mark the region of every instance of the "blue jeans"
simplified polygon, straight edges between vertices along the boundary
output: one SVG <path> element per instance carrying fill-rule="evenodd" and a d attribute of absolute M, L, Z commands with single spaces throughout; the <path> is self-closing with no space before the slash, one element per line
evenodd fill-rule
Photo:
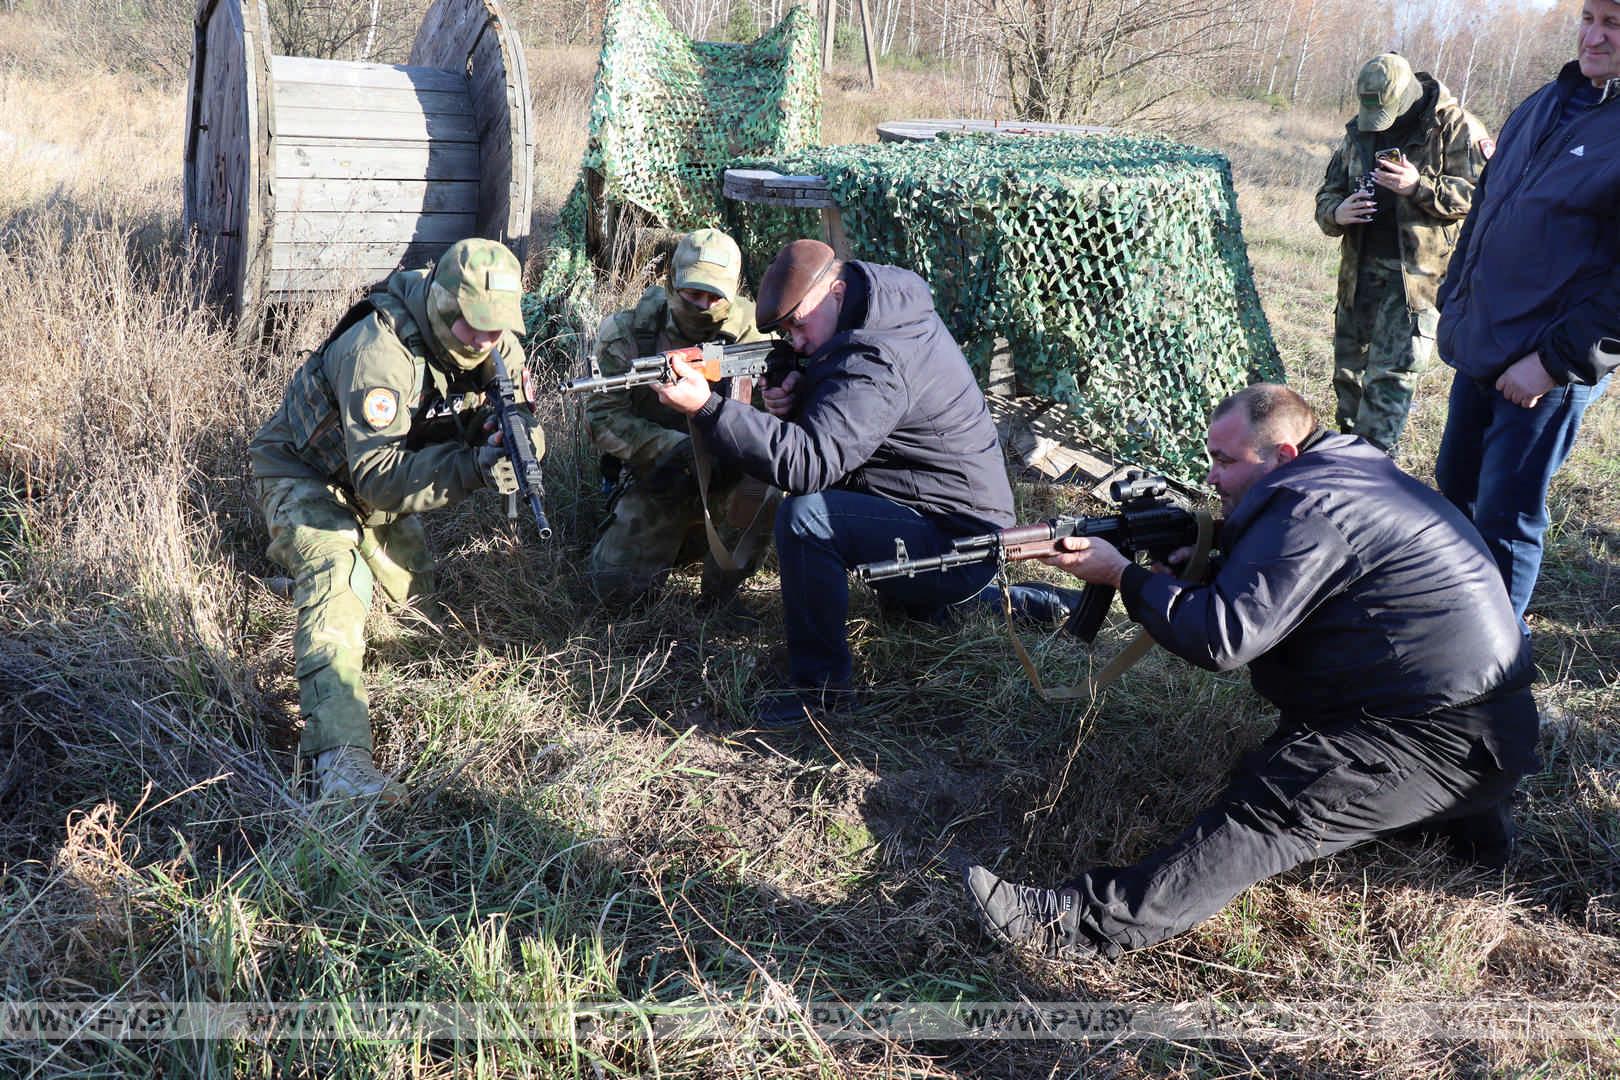
<path fill-rule="evenodd" d="M 949 550 L 953 539 L 970 533 L 952 533 L 918 511 L 878 496 L 834 490 L 786 498 L 778 510 L 775 525 L 791 680 L 800 688 L 842 687 L 851 684 L 852 664 L 845 627 L 849 598 L 848 569 L 859 564 L 894 559 L 896 538 L 903 540 L 911 557 L 933 556 Z M 989 562 L 888 580 L 873 584 L 884 604 L 920 618 L 935 617 L 947 607 L 977 595 L 994 575 L 995 566 Z"/>
<path fill-rule="evenodd" d="M 1546 500 L 1551 478 L 1569 456 L 1588 404 L 1604 393 L 1607 377 L 1594 386 L 1567 385 L 1553 388 L 1529 410 L 1510 403 L 1491 385 L 1457 373 L 1452 383 L 1447 421 L 1435 467 L 1438 489 L 1473 521 L 1499 565 L 1515 613 L 1523 620 L 1541 566 L 1544 534 L 1548 524 Z"/>

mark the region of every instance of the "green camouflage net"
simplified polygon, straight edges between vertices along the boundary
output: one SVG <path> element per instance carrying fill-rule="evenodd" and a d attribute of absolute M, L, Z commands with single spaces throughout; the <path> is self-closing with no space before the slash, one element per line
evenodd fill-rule
<path fill-rule="evenodd" d="M 815 22 L 803 7 L 794 6 L 776 26 L 751 44 L 699 42 L 674 29 L 655 0 L 611 0 L 605 13 L 604 38 L 593 90 L 587 143 L 579 181 L 563 206 L 539 284 L 524 300 L 530 339 L 553 366 L 572 362 L 582 328 L 595 326 L 591 302 L 597 271 L 638 248 L 637 233 L 659 229 L 680 231 L 723 224 L 720 173 L 742 156 L 789 154 L 819 141 L 820 109 L 819 63 Z"/>
<path fill-rule="evenodd" d="M 1148 137 L 1117 134 L 1096 136 L 946 135 L 933 142 L 826 147 L 739 164 L 791 174 L 822 175 L 841 210 L 853 257 L 912 268 L 930 282 L 941 314 L 984 383 L 998 336 L 1009 342 L 1020 391 L 1065 402 L 1097 445 L 1133 462 L 1152 465 L 1181 480 L 1198 480 L 1204 472 L 1203 424 L 1215 402 L 1254 379 L 1281 380 L 1281 365 L 1253 282 L 1227 159 L 1215 152 Z M 815 211 L 733 202 L 727 224 L 745 252 L 754 281 L 783 242 L 822 232 Z"/>

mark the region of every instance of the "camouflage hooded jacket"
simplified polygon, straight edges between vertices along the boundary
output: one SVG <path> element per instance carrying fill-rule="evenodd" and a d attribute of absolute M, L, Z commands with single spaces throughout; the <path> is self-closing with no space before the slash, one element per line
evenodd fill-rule
<path fill-rule="evenodd" d="M 1423 91 L 1424 112 L 1409 126 L 1399 148 L 1420 173 L 1416 191 L 1406 197 L 1396 197 L 1397 229 L 1408 307 L 1415 312 L 1432 311 L 1463 221 L 1471 207 L 1474 189 L 1492 146 L 1485 126 L 1460 106 L 1445 87 L 1425 71 L 1416 74 Z M 1326 235 L 1342 237 L 1337 301 L 1342 318 L 1353 308 L 1363 227 L 1340 225 L 1334 221 L 1334 211 L 1355 189 L 1361 176 L 1371 170 L 1374 141 L 1361 132 L 1352 118 L 1342 142 L 1332 156 L 1316 198 L 1316 222 Z"/>
<path fill-rule="evenodd" d="M 687 438 L 687 421 L 681 414 L 660 404 L 652 387 L 640 386 L 625 392 L 590 394 L 583 405 L 588 429 L 597 448 L 637 470 L 648 470 L 666 452 Z M 633 360 L 657 352 L 704 343 L 690 340 L 679 331 L 670 312 L 664 286 L 649 286 L 635 307 L 606 317 L 599 328 L 595 356 L 597 368 L 604 376 L 629 372 Z M 738 343 L 761 341 L 768 337 L 756 329 L 754 302 L 739 294 L 734 301 L 720 332 Z"/>
<path fill-rule="evenodd" d="M 482 442 L 484 368 L 468 372 L 437 356 L 431 341 L 426 305 L 432 272 L 432 267 L 395 273 L 369 297 L 372 310 L 311 355 L 289 381 L 281 407 L 261 428 L 248 448 L 255 478 L 309 476 L 339 486 L 368 521 L 452 505 L 485 484 L 476 461 L 476 446 Z M 522 350 L 509 331 L 497 343 L 511 372 L 521 370 Z"/>

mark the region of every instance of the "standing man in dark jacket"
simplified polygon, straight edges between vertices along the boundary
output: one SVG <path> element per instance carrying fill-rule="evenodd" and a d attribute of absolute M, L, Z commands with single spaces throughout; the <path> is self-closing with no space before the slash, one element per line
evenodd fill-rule
<path fill-rule="evenodd" d="M 682 368 L 682 380 L 658 391 L 663 402 L 688 415 L 719 458 L 790 493 L 777 512 L 776 529 L 792 690 L 766 698 L 756 718 L 763 727 L 800 725 L 818 706 L 836 711 L 852 683 L 852 660 L 845 633 L 849 566 L 893 556 L 897 537 L 914 555 L 942 553 L 955 538 L 1008 526 L 1013 522 L 1013 502 L 1006 467 L 982 392 L 956 343 L 934 310 L 930 288 L 919 276 L 903 268 L 837 259 L 828 244 L 800 239 L 783 248 L 762 278 L 757 307 L 758 327 L 782 332 L 806 363 L 780 386 L 763 391 L 768 413 L 743 407 L 714 394 L 694 369 Z M 976 566 L 882 583 L 883 600 L 925 618 L 974 596 L 987 584 L 994 567 Z"/>
<path fill-rule="evenodd" d="M 1355 83 L 1360 107 L 1331 159 L 1316 198 L 1316 221 L 1326 236 L 1342 238 L 1334 340 L 1337 426 L 1392 453 L 1404 428 L 1418 377 L 1432 357 L 1438 314 L 1434 300 L 1490 145 L 1486 129 L 1428 72 L 1415 72 L 1401 55 L 1386 52 L 1367 61 Z"/>
<path fill-rule="evenodd" d="M 1440 298 L 1439 348 L 1442 358 L 1456 370 L 1436 473 L 1440 490 L 1474 520 L 1499 566 L 1521 627 L 1541 565 L 1549 482 L 1573 448 L 1587 404 L 1601 395 L 1620 355 L 1620 137 L 1620 2 L 1584 0 L 1577 59 L 1517 108 L 1504 126 L 1465 223 Z"/>
<path fill-rule="evenodd" d="M 1360 438 L 1321 432 L 1309 404 L 1285 387 L 1259 384 L 1235 393 L 1215 409 L 1209 430 L 1210 480 L 1223 499 L 1225 561 L 1209 584 L 1197 585 L 1145 570 L 1099 539 L 1070 539 L 1052 562 L 1088 582 L 1118 587 L 1128 612 L 1166 649 L 1208 670 L 1229 670 L 1248 663 L 1255 690 L 1281 710 L 1278 729 L 1240 768 L 1223 798 L 1171 842 L 1132 867 L 1093 869 L 1054 890 L 1013 885 L 976 866 L 966 872 L 968 893 L 988 931 L 1000 939 L 1109 955 L 1159 942 L 1208 918 L 1251 884 L 1313 859 L 1414 826 L 1438 827 L 1463 854 L 1494 865 L 1505 861 L 1512 833 L 1507 803 L 1520 776 L 1536 767 L 1537 712 L 1529 689 L 1532 667 L 1498 574 L 1478 534 L 1456 509 Z"/>

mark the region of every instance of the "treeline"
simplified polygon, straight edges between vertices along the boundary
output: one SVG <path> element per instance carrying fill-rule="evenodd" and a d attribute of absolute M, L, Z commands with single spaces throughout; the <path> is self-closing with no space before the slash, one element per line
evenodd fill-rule
<path fill-rule="evenodd" d="M 1117 121 L 1143 116 L 1206 94 L 1248 96 L 1346 111 L 1353 106 L 1353 77 L 1361 62 L 1377 52 L 1394 49 L 1441 79 L 1467 106 L 1495 127 L 1513 106 L 1573 56 L 1578 12 L 1573 0 L 1558 0 L 1547 10 L 1522 0 L 1495 6 L 1448 0 L 1187 0 L 1171 6 L 1160 0 L 865 0 L 878 53 L 890 62 L 954 65 L 967 75 L 985 111 L 1027 119 Z M 35 11 L 79 40 L 83 50 L 116 65 L 143 65 L 182 76 L 189 61 L 194 0 L 3 0 L 7 11 Z M 398 62 L 405 56 L 428 0 L 264 0 L 276 53 Z M 661 0 L 677 25 L 697 38 L 747 40 L 782 17 L 791 0 Z M 527 42 L 590 45 L 598 39 L 605 0 L 503 0 Z M 839 5 L 836 44 L 844 53 L 860 50 L 859 0 L 815 0 Z"/>

